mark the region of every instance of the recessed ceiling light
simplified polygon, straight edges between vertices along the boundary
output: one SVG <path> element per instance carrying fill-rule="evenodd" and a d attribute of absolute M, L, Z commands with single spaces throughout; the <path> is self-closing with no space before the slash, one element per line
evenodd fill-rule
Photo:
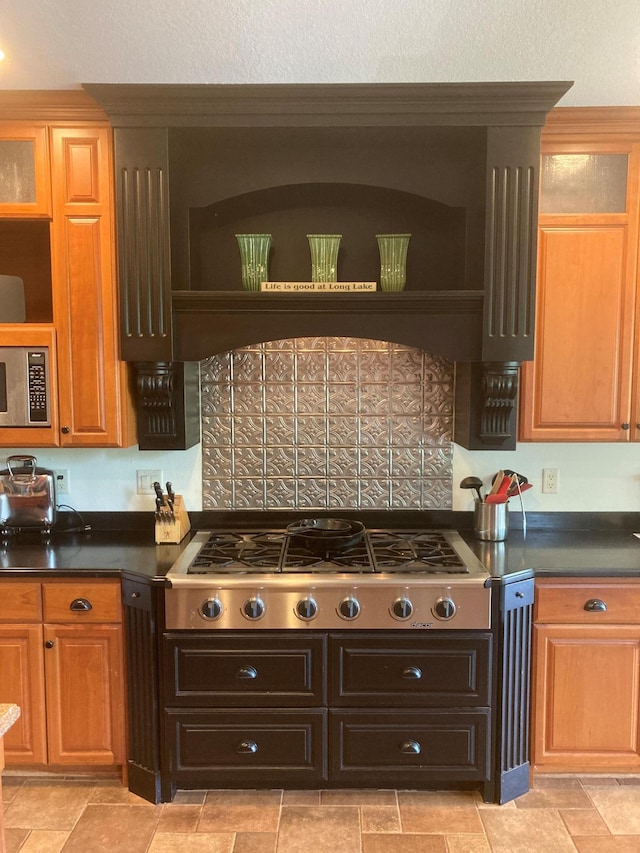
<path fill-rule="evenodd" d="M 2 61 L 5 57 L 5 53 L 0 48 L 0 61 Z"/>

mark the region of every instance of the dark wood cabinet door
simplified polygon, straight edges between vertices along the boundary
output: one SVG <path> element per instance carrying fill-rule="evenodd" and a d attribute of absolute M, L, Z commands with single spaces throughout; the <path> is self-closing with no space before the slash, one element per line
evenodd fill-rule
<path fill-rule="evenodd" d="M 210 636 L 184 637 L 169 634 L 165 639 L 166 657 L 168 665 L 166 700 L 167 706 L 194 707 L 308 707 L 322 705 L 325 700 L 323 677 L 325 644 L 323 637 L 260 637 L 259 643 L 255 635 L 219 638 L 213 643 Z"/>
<path fill-rule="evenodd" d="M 381 639 L 379 634 L 360 637 L 341 635 L 332 637 L 330 644 L 332 668 L 331 704 L 340 706 L 435 707 L 455 706 L 478 707 L 489 706 L 491 634 L 476 634 L 463 638 L 407 638 Z"/>
<path fill-rule="evenodd" d="M 180 709 L 166 711 L 166 732 L 173 778 L 178 787 L 192 787 L 200 782 L 204 786 L 234 785 L 241 787 L 270 783 L 275 785 L 312 783 L 326 778 L 326 711 L 272 710 L 267 715 L 261 711 L 197 711 Z"/>
<path fill-rule="evenodd" d="M 331 747 L 330 774 L 333 782 L 345 784 L 370 781 L 372 772 L 383 783 L 396 784 L 406 787 L 412 783 L 449 780 L 480 780 L 490 778 L 489 737 L 490 713 L 487 708 L 473 711 L 409 711 L 403 712 L 350 710 L 330 712 L 330 741 Z"/>

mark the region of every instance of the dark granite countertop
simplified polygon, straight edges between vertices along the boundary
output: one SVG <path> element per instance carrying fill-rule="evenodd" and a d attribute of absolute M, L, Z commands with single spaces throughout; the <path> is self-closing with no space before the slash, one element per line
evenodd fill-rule
<path fill-rule="evenodd" d="M 521 530 L 512 530 L 504 543 L 478 542 L 471 531 L 462 531 L 462 535 L 493 576 L 498 577 L 526 569 L 533 569 L 537 577 L 565 576 L 586 577 L 640 577 L 640 539 L 636 538 L 631 530 L 578 530 L 565 531 L 533 529 L 528 531 L 526 537 Z"/>
<path fill-rule="evenodd" d="M 33 535 L 25 536 L 0 546 L 0 575 L 19 575 L 30 574 L 34 576 L 71 575 L 75 576 L 96 577 L 118 576 L 124 572 L 142 575 L 146 577 L 162 579 L 192 537 L 187 536 L 180 545 L 154 545 L 153 532 L 145 531 L 93 531 L 89 533 L 66 535 L 55 535 L 46 543 Z"/>
<path fill-rule="evenodd" d="M 524 570 L 533 570 L 537 576 L 640 577 L 640 540 L 633 535 L 634 528 L 640 530 L 640 517 L 636 528 L 633 514 L 611 514 L 599 516 L 580 514 L 547 515 L 534 518 L 525 538 L 521 529 L 512 529 L 505 543 L 489 543 L 476 541 L 472 531 L 461 526 L 471 521 L 471 513 L 439 514 L 421 523 L 423 527 L 456 527 L 493 576 L 500 577 Z M 0 576 L 22 576 L 26 573 L 41 577 L 55 575 L 90 576 L 117 576 L 123 573 L 137 574 L 160 582 L 189 541 L 195 529 L 215 527 L 217 519 L 203 515 L 180 545 L 154 545 L 153 527 L 147 523 L 138 529 L 122 530 L 102 530 L 94 528 L 91 532 L 72 534 L 55 534 L 47 543 L 34 533 L 0 545 Z M 365 518 L 368 527 L 379 526 L 381 518 Z M 407 523 L 405 530 L 416 524 L 416 519 L 407 517 Z M 230 527 L 231 516 L 224 516 L 224 526 Z"/>

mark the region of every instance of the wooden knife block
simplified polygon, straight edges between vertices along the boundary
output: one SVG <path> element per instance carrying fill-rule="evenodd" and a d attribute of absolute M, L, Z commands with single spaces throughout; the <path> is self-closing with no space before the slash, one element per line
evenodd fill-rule
<path fill-rule="evenodd" d="M 172 543 L 179 544 L 190 529 L 190 520 L 181 495 L 175 495 L 174 502 L 174 509 L 173 516 L 167 505 L 161 507 L 159 511 L 160 517 L 156 518 L 155 527 L 155 544 Z"/>

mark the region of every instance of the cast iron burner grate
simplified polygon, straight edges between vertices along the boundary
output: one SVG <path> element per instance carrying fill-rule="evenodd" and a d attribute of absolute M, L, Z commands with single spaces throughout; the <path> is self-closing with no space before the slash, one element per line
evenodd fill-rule
<path fill-rule="evenodd" d="M 443 535 L 437 532 L 411 532 L 373 531 L 369 537 L 377 571 L 388 572 L 392 571 L 455 574 L 468 573 L 468 568 L 459 556 L 455 549 Z"/>
<path fill-rule="evenodd" d="M 285 532 L 260 532 L 247 534 L 233 533 L 212 533 L 189 568 L 189 574 L 202 574 L 231 572 L 235 574 L 245 572 L 272 572 L 279 571 L 281 556 L 286 536 Z"/>
<path fill-rule="evenodd" d="M 338 553 L 320 555 L 312 553 L 285 530 L 281 531 L 213 532 L 187 570 L 188 574 L 232 573 L 237 574 L 285 572 L 283 573 L 374 573 L 403 572 L 429 574 L 466 574 L 470 571 L 447 538 L 438 531 L 366 531 L 362 541 Z"/>

